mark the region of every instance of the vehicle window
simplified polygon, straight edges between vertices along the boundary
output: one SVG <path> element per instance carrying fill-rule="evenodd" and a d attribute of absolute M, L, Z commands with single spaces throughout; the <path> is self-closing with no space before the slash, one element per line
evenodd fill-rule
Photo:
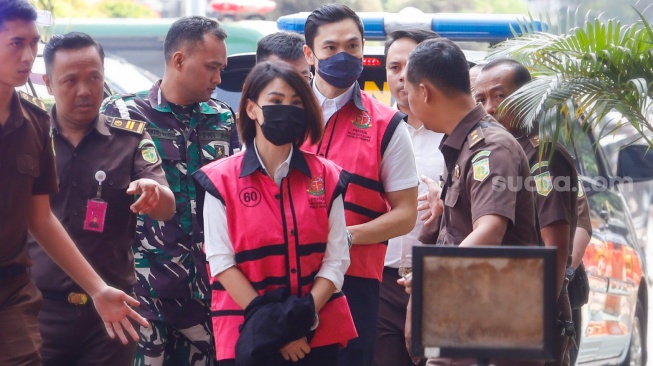
<path fill-rule="evenodd" d="M 578 130 L 574 137 L 574 142 L 577 155 L 577 162 L 579 166 L 579 172 L 585 176 L 595 180 L 600 174 L 599 163 L 597 157 L 599 153 L 589 134 Z"/>

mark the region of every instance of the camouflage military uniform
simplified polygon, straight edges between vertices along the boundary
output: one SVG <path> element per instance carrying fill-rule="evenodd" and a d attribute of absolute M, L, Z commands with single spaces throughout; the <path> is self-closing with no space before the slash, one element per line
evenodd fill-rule
<path fill-rule="evenodd" d="M 233 153 L 233 149 L 238 147 L 238 141 L 234 141 L 235 123 L 232 111 L 225 103 L 213 100 L 196 104 L 191 108 L 176 106 L 166 101 L 157 81 L 150 90 L 133 94 L 113 96 L 104 101 L 101 110 L 105 115 L 149 121 L 148 130 L 162 159 L 167 180 L 176 200 L 176 214 L 171 221 L 155 221 L 144 215 L 138 216 L 137 235 L 133 248 L 138 280 L 135 292 L 140 302 L 139 313 L 150 321 L 150 328 L 140 328 L 141 339 L 137 349 L 135 365 L 207 365 L 214 356 L 210 314 L 210 296 L 203 243 L 203 234 L 197 214 L 196 188 L 190 175 L 207 163 Z"/>

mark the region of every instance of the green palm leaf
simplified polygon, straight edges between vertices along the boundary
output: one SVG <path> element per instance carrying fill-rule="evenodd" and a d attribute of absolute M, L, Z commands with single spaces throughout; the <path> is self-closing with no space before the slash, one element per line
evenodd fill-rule
<path fill-rule="evenodd" d="M 653 30 L 643 15 L 639 13 L 641 21 L 626 26 L 615 20 L 588 19 L 579 27 L 568 29 L 565 34 L 556 35 L 535 30 L 526 26 L 519 26 L 522 36 L 508 40 L 494 47 L 488 55 L 488 59 L 513 58 L 525 65 L 531 72 L 535 79 L 507 98 L 498 109 L 500 113 L 509 110 L 517 115 L 523 126 L 530 129 L 539 122 L 542 139 L 556 139 L 560 135 L 574 130 L 569 126 L 580 121 L 588 128 L 595 128 L 605 134 L 614 133 L 613 128 L 606 129 L 601 126 L 607 117 L 625 119 L 650 143 L 648 136 L 653 135 L 653 128 L 649 119 L 653 114 Z M 618 112 L 619 117 L 614 117 L 614 112 Z"/>

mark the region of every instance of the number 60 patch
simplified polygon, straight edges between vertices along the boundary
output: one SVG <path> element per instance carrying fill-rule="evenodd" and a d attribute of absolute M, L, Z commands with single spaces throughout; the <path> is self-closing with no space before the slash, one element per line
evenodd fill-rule
<path fill-rule="evenodd" d="M 257 206 L 260 202 L 262 197 L 261 192 L 257 188 L 253 187 L 246 187 L 240 191 L 239 196 L 240 202 L 245 206 L 249 207 L 253 207 Z"/>

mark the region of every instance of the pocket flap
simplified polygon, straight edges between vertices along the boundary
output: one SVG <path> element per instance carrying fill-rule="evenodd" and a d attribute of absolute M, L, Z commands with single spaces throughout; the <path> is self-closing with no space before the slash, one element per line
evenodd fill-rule
<path fill-rule="evenodd" d="M 447 191 L 444 202 L 445 205 L 449 207 L 454 207 L 458 199 L 459 195 L 459 187 L 457 186 L 451 186 Z"/>
<path fill-rule="evenodd" d="M 17 169 L 19 173 L 24 174 L 31 176 L 35 178 L 39 177 L 40 173 L 40 168 L 38 159 L 32 156 L 28 155 L 17 155 Z"/>

